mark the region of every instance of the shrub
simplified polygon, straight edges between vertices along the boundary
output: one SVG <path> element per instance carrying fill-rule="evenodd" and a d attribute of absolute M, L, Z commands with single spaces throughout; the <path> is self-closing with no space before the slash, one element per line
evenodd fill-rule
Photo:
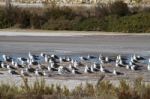
<path fill-rule="evenodd" d="M 143 8 L 138 7 L 135 9 L 133 8 L 129 10 L 127 4 L 121 1 L 116 1 L 116 2 L 109 4 L 99 4 L 94 8 L 85 8 L 79 7 L 75 8 L 52 6 L 54 7 L 32 9 L 26 8 L 8 7 L 10 8 L 1 7 L 0 10 L 0 28 L 11 28 L 9 27 L 36 29 L 57 30 L 68 30 L 89 31 L 99 31 L 120 32 L 139 32 L 137 33 L 144 32 L 150 32 L 150 24 L 149 20 L 150 18 L 149 7 Z"/>
<path fill-rule="evenodd" d="M 13 18 L 15 18 L 11 16 L 13 16 L 12 10 L 11 10 L 4 8 L 1 7 L 0 10 L 0 28 L 6 28 L 10 27 L 14 24 L 11 18 L 12 17 Z"/>
<path fill-rule="evenodd" d="M 44 23 L 47 22 L 46 19 L 42 18 L 44 17 L 35 13 L 32 13 L 30 19 L 30 27 L 33 29 L 41 29 Z"/>
<path fill-rule="evenodd" d="M 29 28 L 31 24 L 30 23 L 30 17 L 31 15 L 29 11 L 25 10 L 21 10 L 19 14 L 18 13 L 17 22 L 16 24 L 18 24 L 20 28 Z"/>
<path fill-rule="evenodd" d="M 96 18 L 86 18 L 88 19 L 84 19 L 74 24 L 73 28 L 74 30 L 83 31 L 99 31 L 104 30 L 105 26 L 104 21 Z"/>
<path fill-rule="evenodd" d="M 52 7 L 45 9 L 44 14 L 45 17 L 47 17 L 47 19 L 56 19 L 62 17 L 64 17 L 66 19 L 72 19 L 75 15 L 75 14 L 72 10 L 71 8 L 65 7 L 61 8 L 63 7 L 53 7 L 51 8 Z"/>
<path fill-rule="evenodd" d="M 138 33 L 143 32 L 150 32 L 150 20 L 149 22 L 150 14 L 148 13 L 141 13 L 137 14 L 129 16 L 120 17 L 116 16 L 109 16 L 105 18 L 105 19 L 107 23 L 107 29 L 105 31 L 121 32 L 131 32 L 129 33 L 136 32 Z"/>
<path fill-rule="evenodd" d="M 122 1 L 117 1 L 109 5 L 110 13 L 115 15 L 124 16 L 129 14 L 130 12 L 127 4 Z"/>
<path fill-rule="evenodd" d="M 71 30 L 72 28 L 72 21 L 62 18 L 58 18 L 60 19 L 53 19 L 47 20 L 49 21 L 45 23 L 42 27 L 42 29 L 51 30 Z"/>
<path fill-rule="evenodd" d="M 109 15 L 109 6 L 106 4 L 101 4 L 99 2 L 95 8 L 95 16 L 101 18 L 101 17 L 105 17 L 105 16 Z"/>

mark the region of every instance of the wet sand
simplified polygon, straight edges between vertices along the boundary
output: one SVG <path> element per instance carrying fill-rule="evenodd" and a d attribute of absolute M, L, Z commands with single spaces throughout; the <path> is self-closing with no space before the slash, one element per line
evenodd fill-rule
<path fill-rule="evenodd" d="M 7 33 L 4 32 L 0 37 L 0 54 L 5 53 L 9 55 L 18 54 L 26 54 L 30 51 L 31 53 L 50 52 L 61 53 L 70 54 L 81 53 L 79 54 L 88 53 L 106 53 L 110 54 L 114 53 L 118 54 L 124 54 L 135 53 L 146 56 L 150 56 L 150 35 L 133 35 L 135 34 L 129 35 L 125 34 L 125 35 L 120 34 L 116 35 L 111 34 L 107 35 L 99 34 L 91 35 L 72 35 L 68 34 L 70 35 L 57 34 L 49 35 L 46 36 L 46 34 L 41 36 L 39 34 L 38 36 L 32 35 L 11 35 Z M 90 82 L 94 84 L 98 81 L 98 76 L 97 79 L 90 79 L 92 78 L 86 79 L 81 79 L 83 80 L 77 79 L 69 79 L 61 77 L 56 77 L 52 78 L 45 78 L 49 84 L 53 84 L 51 83 L 57 84 L 66 85 L 71 89 L 78 85 L 82 83 Z M 18 77 L 7 75 L 9 76 L 4 77 L 0 77 L 0 81 L 4 81 L 3 82 L 11 80 L 16 84 L 18 82 L 20 85 L 22 81 L 20 77 Z M 146 77 L 146 80 L 149 79 L 149 73 L 145 73 L 135 72 L 137 73 L 133 73 L 132 77 L 131 77 L 132 79 L 138 77 L 138 76 L 142 76 Z M 106 76 L 105 80 L 109 80 L 109 79 L 113 82 L 118 82 L 118 79 L 123 79 L 126 77 L 121 78 L 121 76 L 110 79 L 110 76 Z M 31 82 L 36 78 L 29 78 Z M 130 72 L 128 76 L 130 76 L 131 73 L 132 75 L 132 72 Z M 140 75 L 135 75 L 135 74 L 139 74 Z M 146 81 L 149 82 L 149 81 L 150 80 Z"/>

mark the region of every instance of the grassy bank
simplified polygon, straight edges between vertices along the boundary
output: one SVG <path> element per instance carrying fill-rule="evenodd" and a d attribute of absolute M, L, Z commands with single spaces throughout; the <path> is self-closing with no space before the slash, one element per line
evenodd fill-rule
<path fill-rule="evenodd" d="M 68 89 L 67 86 L 61 87 L 58 85 L 47 85 L 43 79 L 39 80 L 38 80 L 32 85 L 28 85 L 28 83 L 27 79 L 24 78 L 24 84 L 20 86 L 11 85 L 5 84 L 0 84 L 0 98 L 3 99 L 150 99 L 150 84 L 145 84 L 143 83 L 141 78 L 139 78 L 132 82 L 134 84 L 129 84 L 127 81 L 123 80 L 121 80 L 118 86 L 115 86 L 108 81 L 98 81 L 96 85 L 93 85 L 89 83 L 85 83 L 87 84 L 83 86 L 82 84 L 71 90 Z"/>
<path fill-rule="evenodd" d="M 55 5 L 43 8 L 23 8 L 11 7 L 7 8 L 3 7 L 0 7 L 0 27 L 1 29 L 6 28 L 15 28 L 32 29 L 53 30 L 65 30 L 86 31 L 93 31 L 124 32 L 139 32 L 137 33 L 144 32 L 150 32 L 150 8 L 141 8 L 140 6 L 136 7 L 129 8 L 127 4 L 121 1 L 117 1 L 117 2 L 112 3 L 105 5 L 107 4 L 99 4 L 95 7 L 90 8 L 78 7 L 59 7 Z"/>

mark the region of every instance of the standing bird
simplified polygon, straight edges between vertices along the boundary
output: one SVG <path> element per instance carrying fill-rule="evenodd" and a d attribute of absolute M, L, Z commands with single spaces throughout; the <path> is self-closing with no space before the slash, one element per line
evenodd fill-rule
<path fill-rule="evenodd" d="M 74 69 L 72 69 L 72 74 L 81 74 L 81 73 Z"/>
<path fill-rule="evenodd" d="M 113 73 L 115 75 L 123 75 L 123 73 L 119 72 L 117 72 L 114 68 Z"/>
<path fill-rule="evenodd" d="M 5 66 L 4 62 L 2 62 L 1 65 L 2 68 L 6 68 L 6 64 Z"/>
<path fill-rule="evenodd" d="M 131 65 L 131 70 L 134 71 L 135 71 L 136 66 L 135 65 Z"/>
<path fill-rule="evenodd" d="M 105 72 L 105 71 L 102 65 L 100 65 L 100 72 Z"/>
<path fill-rule="evenodd" d="M 26 72 L 33 73 L 36 71 L 34 70 L 36 69 L 32 68 L 29 64 L 27 68 L 25 68 Z"/>
<path fill-rule="evenodd" d="M 9 69 L 8 72 L 10 74 L 15 75 L 19 75 L 19 73 L 14 70 Z"/>
<path fill-rule="evenodd" d="M 30 74 L 22 69 L 20 72 L 20 73 L 22 76 L 26 76 L 31 77 L 31 75 L 28 75 Z"/>
<path fill-rule="evenodd" d="M 107 55 L 105 58 L 105 62 L 109 62 L 109 57 Z"/>
<path fill-rule="evenodd" d="M 118 67 L 120 65 L 116 62 L 115 66 Z"/>
<path fill-rule="evenodd" d="M 150 64 L 148 64 L 147 69 L 149 72 L 150 70 Z"/>
<path fill-rule="evenodd" d="M 4 53 L 2 56 L 2 57 L 4 61 L 7 61 L 7 57 Z"/>
<path fill-rule="evenodd" d="M 63 71 L 63 66 L 59 66 L 58 69 L 58 74 L 60 74 L 61 75 Z"/>
<path fill-rule="evenodd" d="M 130 66 L 128 65 L 126 65 L 126 69 L 130 69 Z"/>
<path fill-rule="evenodd" d="M 8 63 L 7 68 L 8 69 L 15 69 L 16 71 L 16 68 L 12 66 L 11 67 Z"/>
<path fill-rule="evenodd" d="M 14 59 L 13 61 L 12 59 L 11 65 L 14 65 L 15 63 Z"/>
<path fill-rule="evenodd" d="M 117 75 L 117 72 L 114 68 L 113 73 L 115 75 Z"/>
<path fill-rule="evenodd" d="M 35 71 L 35 75 L 38 76 L 44 76 L 43 72 L 40 72 L 37 68 Z"/>
<path fill-rule="evenodd" d="M 84 71 L 84 73 L 92 73 L 87 65 L 86 64 Z"/>
<path fill-rule="evenodd" d="M 73 65 L 76 69 L 78 65 L 78 63 L 79 62 L 75 61 L 74 60 Z"/>
<path fill-rule="evenodd" d="M 44 60 L 47 64 L 48 61 L 48 57 L 49 56 L 45 55 Z"/>

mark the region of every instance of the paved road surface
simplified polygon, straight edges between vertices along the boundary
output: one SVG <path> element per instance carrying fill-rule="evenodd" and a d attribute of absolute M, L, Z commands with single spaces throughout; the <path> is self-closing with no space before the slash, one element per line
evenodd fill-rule
<path fill-rule="evenodd" d="M 140 35 L 130 35 L 126 34 L 116 35 L 110 33 L 109 35 L 104 35 L 104 33 L 97 34 L 99 33 L 97 32 L 95 32 L 90 34 L 88 31 L 87 35 L 85 32 L 81 32 L 81 35 L 79 35 L 79 32 L 63 32 L 63 35 L 61 32 L 57 32 L 55 33 L 54 31 L 49 33 L 45 32 L 42 33 L 38 32 L 27 32 L 29 33 L 21 32 L 7 32 L 1 31 L 0 34 L 0 52 L 10 52 L 14 53 L 15 52 L 22 53 L 30 51 L 36 52 L 56 50 L 72 52 L 102 52 L 129 53 L 150 53 L 150 35 L 146 34 Z M 90 35 L 93 34 L 95 35 Z"/>

